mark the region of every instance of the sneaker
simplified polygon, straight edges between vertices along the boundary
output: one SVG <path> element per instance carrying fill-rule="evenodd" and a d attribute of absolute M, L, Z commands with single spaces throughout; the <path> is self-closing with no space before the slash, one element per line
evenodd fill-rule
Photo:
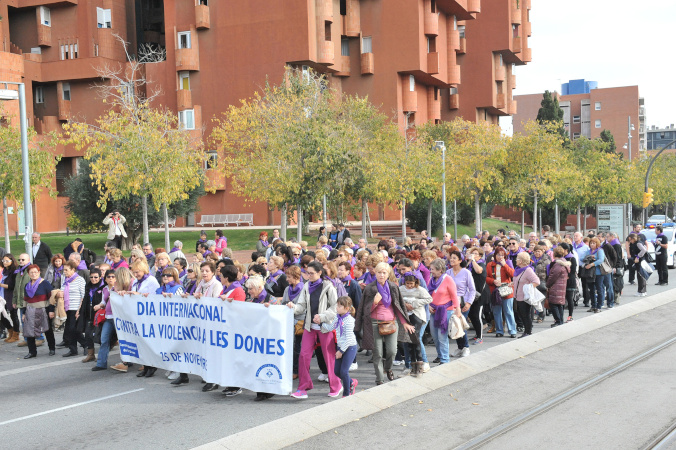
<path fill-rule="evenodd" d="M 180 377 L 180 373 L 178 372 L 170 372 L 168 376 L 166 377 L 170 380 L 175 380 L 179 378 Z"/>
<path fill-rule="evenodd" d="M 318 381 L 329 382 L 329 378 L 327 374 L 323 374 L 323 373 L 318 376 Z"/>
<path fill-rule="evenodd" d="M 637 283 L 635 281 L 631 281 L 627 284 L 631 285 L 635 285 Z"/>
<path fill-rule="evenodd" d="M 641 297 L 646 297 L 647 295 L 647 293 L 643 292 L 645 293 L 641 293 L 640 296 Z"/>
<path fill-rule="evenodd" d="M 352 379 L 352 381 L 350 389 L 350 395 L 354 395 L 356 393 L 356 389 L 358 384 L 358 380 L 356 379 Z"/>
<path fill-rule="evenodd" d="M 522 326 L 518 326 L 517 328 L 517 332 L 524 332 L 525 328 Z"/>
<path fill-rule="evenodd" d="M 128 371 L 128 367 L 123 363 L 122 362 L 115 365 L 110 366 L 111 369 L 121 372 L 125 373 Z"/>
<path fill-rule="evenodd" d="M 466 357 L 470 355 L 470 351 L 469 347 L 466 347 L 462 349 L 460 357 Z"/>
<path fill-rule="evenodd" d="M 406 363 L 402 360 L 394 360 L 393 363 L 394 366 L 398 366 L 403 365 Z"/>
<path fill-rule="evenodd" d="M 168 378 L 173 372 L 169 370 L 166 370 L 164 374 L 164 376 Z"/>
<path fill-rule="evenodd" d="M 573 321 L 573 317 L 572 316 L 568 316 L 567 321 L 568 322 L 569 322 Z"/>
<path fill-rule="evenodd" d="M 343 388 L 342 385 L 338 392 L 334 393 L 329 392 L 328 396 L 334 398 L 336 398 L 342 396 L 343 390 Z"/>
<path fill-rule="evenodd" d="M 520 339 L 531 335 L 533 333 L 527 333 L 525 332 L 520 336 L 517 338 Z"/>
<path fill-rule="evenodd" d="M 432 362 L 432 363 L 439 364 L 441 361 L 439 357 L 435 358 Z"/>
<path fill-rule="evenodd" d="M 483 344 L 483 340 L 481 337 L 480 339 L 476 339 L 473 343 L 473 345 Z"/>
<path fill-rule="evenodd" d="M 219 388 L 219 385 L 214 383 L 207 383 L 203 386 L 202 391 L 203 392 L 207 392 L 215 390 Z"/>
<path fill-rule="evenodd" d="M 429 371 L 430 370 L 430 366 L 429 363 L 425 362 L 424 364 L 423 362 L 423 373 L 425 373 Z"/>
<path fill-rule="evenodd" d="M 242 393 L 244 391 L 240 388 L 226 388 L 226 389 L 222 391 L 225 395 L 227 397 L 233 397 L 238 395 Z"/>
<path fill-rule="evenodd" d="M 505 336 L 501 333 L 496 333 L 495 337 L 498 338 Z"/>
<path fill-rule="evenodd" d="M 307 392 L 303 390 L 297 390 L 297 391 L 289 395 L 292 397 L 298 399 L 307 399 L 308 397 Z"/>
<path fill-rule="evenodd" d="M 636 293 L 635 296 L 637 297 L 641 297 L 643 296 L 642 293 L 638 292 L 640 293 Z"/>
<path fill-rule="evenodd" d="M 460 357 L 463 351 L 463 349 L 455 349 L 451 354 L 450 356 L 453 357 Z"/>
<path fill-rule="evenodd" d="M 357 370 L 358 368 L 358 363 L 354 362 L 350 365 L 349 371 L 350 369 L 350 371 Z"/>

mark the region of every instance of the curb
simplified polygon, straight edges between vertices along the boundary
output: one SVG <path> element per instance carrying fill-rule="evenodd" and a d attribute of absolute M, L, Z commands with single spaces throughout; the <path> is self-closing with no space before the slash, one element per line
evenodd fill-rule
<path fill-rule="evenodd" d="M 433 368 L 422 377 L 406 377 L 360 392 L 355 395 L 305 410 L 228 436 L 195 448 L 200 450 L 227 449 L 282 448 L 334 429 L 338 427 L 385 410 L 391 407 L 499 366 L 636 315 L 676 301 L 676 289 L 663 294 L 639 300 L 605 311 L 601 314 L 586 317 L 549 330 L 545 330 L 526 338 L 512 341 Z"/>

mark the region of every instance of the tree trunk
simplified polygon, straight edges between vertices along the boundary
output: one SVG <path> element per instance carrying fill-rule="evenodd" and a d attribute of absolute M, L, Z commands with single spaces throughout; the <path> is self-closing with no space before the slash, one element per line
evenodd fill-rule
<path fill-rule="evenodd" d="M 522 209 L 521 220 L 521 237 L 524 238 L 525 232 L 525 210 Z"/>
<path fill-rule="evenodd" d="M 406 201 L 402 199 L 402 246 L 405 245 L 406 237 L 407 237 L 406 232 Z"/>
<path fill-rule="evenodd" d="M 362 203 L 361 224 L 361 228 L 362 238 L 367 239 L 367 212 L 368 204 L 366 200 L 362 198 Z"/>
<path fill-rule="evenodd" d="M 164 203 L 162 208 L 163 208 L 164 225 L 165 241 L 165 249 L 166 249 L 168 253 L 169 251 L 172 247 L 170 244 L 170 238 L 168 220 L 169 222 L 168 212 L 166 203 Z"/>
<path fill-rule="evenodd" d="M 432 227 L 432 218 L 433 204 L 434 200 L 433 199 L 429 199 L 428 204 L 427 223 L 427 227 L 426 231 L 428 236 L 431 236 L 433 232 Z"/>
<path fill-rule="evenodd" d="M 3 215 L 4 229 L 5 245 L 5 249 L 6 253 L 11 253 L 10 245 L 10 241 L 8 221 L 8 211 L 7 202 L 6 198 L 3 198 Z"/>
<path fill-rule="evenodd" d="M 580 204 L 578 204 L 577 211 L 577 222 L 576 231 L 579 231 L 581 228 L 581 209 Z"/>
<path fill-rule="evenodd" d="M 587 235 L 587 206 L 584 207 L 583 227 L 583 236 Z"/>
<path fill-rule="evenodd" d="M 555 199 L 555 222 L 554 226 L 555 230 L 555 234 L 557 234 L 559 233 L 560 225 L 559 210 L 558 205 L 558 201 L 559 200 Z"/>
<path fill-rule="evenodd" d="M 148 196 L 145 194 L 142 198 L 142 204 L 143 226 L 143 244 L 149 243 L 149 237 L 148 214 Z"/>
<path fill-rule="evenodd" d="M 534 193 L 533 214 L 533 229 L 537 234 L 538 232 L 538 215 L 537 217 L 538 211 L 538 199 L 537 192 Z"/>
<path fill-rule="evenodd" d="M 281 226 L 280 235 L 282 239 L 282 240 L 286 242 L 287 238 L 287 204 L 284 204 L 281 211 Z"/>
<path fill-rule="evenodd" d="M 478 193 L 474 193 L 475 209 L 475 234 L 478 236 L 482 235 L 481 234 L 481 230 L 482 226 L 481 221 L 481 211 L 480 198 Z"/>
<path fill-rule="evenodd" d="M 298 242 L 302 241 L 303 223 L 303 215 L 302 208 L 299 204 L 297 210 L 297 238 Z"/>

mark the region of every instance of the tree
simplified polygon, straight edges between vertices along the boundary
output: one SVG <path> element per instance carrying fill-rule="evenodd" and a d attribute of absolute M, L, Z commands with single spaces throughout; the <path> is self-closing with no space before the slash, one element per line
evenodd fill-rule
<path fill-rule="evenodd" d="M 600 138 L 603 142 L 607 144 L 605 151 L 610 153 L 611 152 L 615 152 L 616 150 L 616 146 L 614 138 L 610 130 L 604 129 L 600 134 Z"/>
<path fill-rule="evenodd" d="M 20 128 L 9 124 L 0 126 L 0 196 L 3 202 L 3 207 L 5 246 L 6 251 L 10 253 L 10 245 L 7 206 L 7 201 L 14 201 L 19 209 L 23 206 L 23 181 L 21 139 Z M 56 164 L 60 160 L 60 156 L 55 156 L 44 148 L 43 141 L 37 142 L 35 130 L 31 126 L 28 130 L 28 155 L 30 171 L 30 191 L 31 201 L 39 200 L 44 187 L 52 198 L 57 194 L 51 183 L 44 180 L 52 180 L 55 175 Z"/>
<path fill-rule="evenodd" d="M 153 100 L 160 92 L 160 86 L 150 87 L 143 76 L 143 64 L 161 61 L 165 55 L 147 46 L 136 60 L 127 53 L 129 66 L 105 67 L 97 69 L 104 82 L 96 86 L 103 102 L 111 105 L 110 109 L 92 123 L 72 120 L 64 126 L 64 142 L 74 144 L 78 150 L 85 150 L 85 158 L 91 161 L 91 176 L 99 191 L 98 206 L 105 212 L 108 202 L 140 196 L 143 215 L 143 241 L 148 242 L 148 201 L 151 200 L 155 210 L 188 198 L 188 193 L 204 183 L 210 188 L 204 169 L 207 158 L 199 131 L 193 134 L 179 126 L 177 116 L 167 109 L 153 106 Z M 165 222 L 165 241 L 168 241 L 168 226 Z M 120 39 L 126 53 L 128 46 Z"/>
<path fill-rule="evenodd" d="M 102 228 L 102 220 L 108 213 L 118 210 L 127 219 L 126 228 L 128 237 L 123 243 L 123 247 L 129 249 L 141 237 L 143 229 L 143 213 L 140 207 L 143 199 L 139 196 L 133 195 L 123 199 L 107 202 L 105 210 L 91 207 L 99 200 L 100 194 L 96 184 L 92 179 L 92 173 L 90 161 L 83 159 L 79 165 L 77 174 L 65 181 L 65 194 L 68 198 L 65 208 L 69 215 L 77 219 L 77 223 L 84 229 L 93 229 L 98 230 Z M 168 210 L 169 217 L 182 217 L 196 211 L 199 205 L 199 198 L 205 194 L 204 187 L 200 186 L 188 193 L 188 198 L 169 205 Z M 163 213 L 152 208 L 148 210 L 148 226 L 157 226 L 164 220 Z M 150 200 L 152 204 L 152 194 Z"/>
<path fill-rule="evenodd" d="M 550 125 L 547 129 L 551 132 L 559 134 L 564 141 L 563 144 L 568 146 L 568 134 L 564 126 L 563 117 L 564 113 L 559 105 L 558 98 L 547 90 L 543 95 L 543 99 L 536 120 L 540 124 L 556 124 L 556 126 Z"/>

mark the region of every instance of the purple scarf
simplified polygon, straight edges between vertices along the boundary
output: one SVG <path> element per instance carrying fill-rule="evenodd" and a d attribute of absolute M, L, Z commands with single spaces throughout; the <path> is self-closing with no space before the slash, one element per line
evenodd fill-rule
<path fill-rule="evenodd" d="M 298 296 L 302 290 L 304 285 L 305 284 L 301 281 L 294 286 L 289 285 L 287 293 L 289 300 L 290 301 L 294 301 Z"/>
<path fill-rule="evenodd" d="M 172 247 L 172 248 L 169 253 L 171 253 L 179 251 L 180 249 L 176 247 Z"/>
<path fill-rule="evenodd" d="M 279 268 L 276 272 L 270 274 L 268 278 L 269 282 L 273 284 L 273 285 L 277 285 L 277 283 L 279 279 L 283 273 Z"/>
<path fill-rule="evenodd" d="M 142 284 L 149 276 L 148 274 L 145 274 L 142 278 L 141 280 L 136 280 L 133 284 L 134 290 L 135 288 L 138 293 L 140 289 Z"/>
<path fill-rule="evenodd" d="M 447 303 L 442 305 L 434 305 L 435 310 L 434 317 L 434 323 L 436 327 L 440 329 L 443 333 L 443 335 L 446 335 L 448 331 L 448 323 L 447 312 L 448 308 L 452 306 L 452 300 Z"/>
<path fill-rule="evenodd" d="M 97 290 L 103 286 L 104 284 L 103 280 L 100 280 L 99 284 L 94 286 L 89 291 L 90 301 L 93 301 L 94 293 Z"/>
<path fill-rule="evenodd" d="M 515 278 L 517 277 L 525 271 L 529 266 L 525 266 L 527 267 L 517 267 L 514 271 L 513 278 Z"/>
<path fill-rule="evenodd" d="M 252 299 L 253 303 L 264 303 L 266 299 L 267 295 L 267 293 L 264 289 L 256 298 Z"/>
<path fill-rule="evenodd" d="M 43 280 L 42 278 L 39 278 L 33 282 L 26 283 L 25 290 L 28 297 L 32 298 L 34 297 L 38 287 Z"/>
<path fill-rule="evenodd" d="M 227 287 L 222 290 L 221 295 L 224 295 L 230 292 L 239 287 L 240 288 L 242 287 L 240 282 L 238 281 L 234 281 Z"/>
<path fill-rule="evenodd" d="M 184 277 L 187 273 L 187 272 L 185 269 L 183 270 L 179 273 L 179 278 L 180 278 Z"/>
<path fill-rule="evenodd" d="M 145 256 L 147 260 L 148 261 L 156 255 L 154 254 L 156 253 L 152 252 L 146 255 Z"/>
<path fill-rule="evenodd" d="M 161 288 L 161 292 L 167 292 L 169 288 L 170 289 L 178 285 L 179 285 L 179 283 L 175 281 L 171 281 L 171 282 L 164 284 Z"/>
<path fill-rule="evenodd" d="M 268 245 L 268 241 L 266 240 L 259 239 L 259 243 L 261 243 L 261 245 L 265 248 L 267 248 L 269 244 Z"/>
<path fill-rule="evenodd" d="M 390 308 L 392 300 L 391 295 L 389 283 L 386 281 L 384 285 L 382 285 L 378 282 L 376 282 L 377 289 L 380 294 L 382 298 L 381 302 L 385 308 Z"/>
<path fill-rule="evenodd" d="M 347 276 L 339 280 L 342 281 L 340 282 L 346 283 L 352 280 L 352 279 L 348 274 Z"/>
<path fill-rule="evenodd" d="M 356 279 L 357 282 L 365 282 L 365 280 L 366 274 L 363 274 L 363 275 L 357 278 Z"/>
<path fill-rule="evenodd" d="M 14 271 L 14 274 L 19 274 L 19 273 L 23 274 L 23 272 L 30 264 L 30 263 L 25 265 L 21 267 L 20 267 Z"/>
<path fill-rule="evenodd" d="M 435 292 L 439 287 L 442 283 L 445 276 L 445 274 L 442 274 L 439 278 L 435 279 L 434 277 L 430 277 L 430 281 L 428 285 L 428 292 L 431 294 Z"/>
<path fill-rule="evenodd" d="M 78 274 L 74 273 L 71 277 L 65 279 L 64 282 L 63 286 L 64 296 L 64 307 L 65 311 L 69 311 L 70 297 L 70 284 L 73 280 L 77 278 Z"/>
<path fill-rule="evenodd" d="M 376 279 L 375 275 L 367 271 L 364 275 L 364 284 L 370 284 L 376 280 Z"/>
<path fill-rule="evenodd" d="M 317 288 L 322 287 L 323 281 L 321 278 L 313 282 L 309 282 L 308 285 L 308 290 L 311 295 Z"/>
<path fill-rule="evenodd" d="M 114 270 L 120 267 L 120 266 L 124 261 L 124 260 L 122 257 L 119 262 L 111 264 L 111 268 Z"/>
<path fill-rule="evenodd" d="M 189 290 L 189 294 L 193 295 L 195 291 L 198 284 L 197 280 L 194 280 L 192 285 Z"/>
<path fill-rule="evenodd" d="M 614 238 L 613 240 L 608 243 L 612 246 L 613 246 L 621 243 L 620 242 L 617 238 Z M 659 235 L 658 236 L 659 238 Z"/>
<path fill-rule="evenodd" d="M 347 318 L 350 314 L 349 312 L 345 312 L 347 313 L 341 315 L 337 315 L 338 320 L 337 323 L 337 328 L 339 328 L 340 332 L 340 336 L 343 336 L 344 333 L 343 320 Z"/>
<path fill-rule="evenodd" d="M 78 265 L 77 270 L 87 270 L 87 265 L 85 261 L 83 260 L 82 259 Z"/>

